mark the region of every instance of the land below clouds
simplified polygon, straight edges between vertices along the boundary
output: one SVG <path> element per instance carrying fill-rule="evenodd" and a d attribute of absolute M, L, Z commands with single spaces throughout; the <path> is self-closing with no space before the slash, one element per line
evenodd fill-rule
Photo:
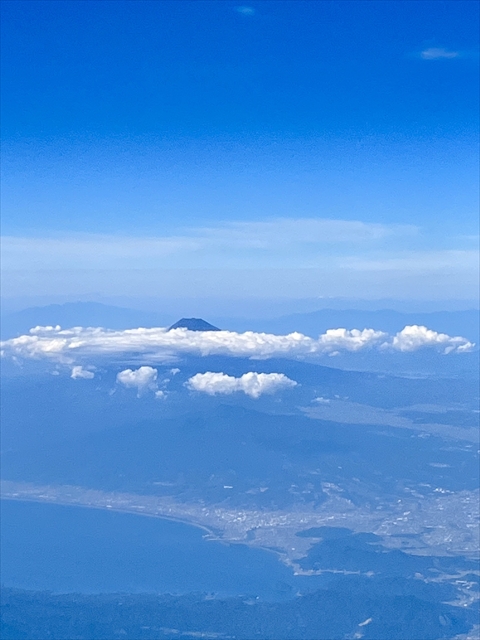
<path fill-rule="evenodd" d="M 297 561 L 305 556 L 317 537 L 297 535 L 308 530 L 322 527 L 345 528 L 357 533 L 374 533 L 385 549 L 401 549 L 403 553 L 421 555 L 477 557 L 478 551 L 477 531 L 479 514 L 479 491 L 440 494 L 434 498 L 410 496 L 391 504 L 385 503 L 374 509 L 357 507 L 342 496 L 339 488 L 333 485 L 324 487 L 329 495 L 327 500 L 317 508 L 296 507 L 290 510 L 248 509 L 233 509 L 221 504 L 206 504 L 202 501 L 186 503 L 167 497 L 103 491 L 76 486 L 60 485 L 39 485 L 1 480 L 1 497 L 4 499 L 103 509 L 147 516 L 172 519 L 205 529 L 211 538 L 231 543 L 239 543 L 275 551 L 296 573 L 310 575 L 316 571 L 303 568 Z M 443 524 L 447 518 L 450 523 L 448 527 Z"/>
<path fill-rule="evenodd" d="M 114 637 L 126 637 L 132 640 L 191 640 L 196 637 L 211 640 L 250 640 L 256 636 L 266 640 L 327 640 L 347 638 L 363 638 L 367 640 L 403 640 L 407 637 L 419 640 L 475 640 L 479 634 L 474 611 L 399 593 L 380 593 L 381 588 L 373 589 L 371 584 L 357 584 L 350 582 L 348 592 L 340 588 L 321 590 L 280 603 L 261 602 L 245 597 L 221 599 L 202 594 L 179 596 L 148 594 L 106 594 L 99 596 L 73 594 L 55 595 L 51 593 L 2 589 L 2 637 L 6 640 L 30 639 L 42 640 L 46 637 L 69 638 L 74 634 L 83 640 L 110 640 Z"/>
<path fill-rule="evenodd" d="M 215 532 L 206 539 L 244 545 L 272 551 L 303 580 L 322 579 L 321 587 L 304 581 L 302 594 L 287 591 L 292 579 L 286 578 L 276 596 L 282 604 L 256 597 L 253 583 L 243 596 L 227 599 L 219 595 L 195 593 L 174 596 L 146 594 L 87 595 L 73 594 L 56 595 L 8 588 L 2 588 L 2 638 L 44 638 L 45 629 L 58 629 L 58 637 L 70 637 L 72 632 L 62 626 L 62 620 L 69 619 L 78 638 L 115 638 L 121 628 L 132 638 L 248 638 L 250 629 L 262 629 L 262 638 L 342 638 L 362 631 L 365 638 L 405 638 L 406 631 L 411 627 L 410 637 L 436 640 L 469 633 L 475 623 L 479 589 L 479 576 L 475 551 L 466 555 L 457 555 L 466 540 L 455 548 L 451 530 L 441 530 L 441 522 L 451 522 L 474 510 L 479 495 L 439 496 L 435 503 L 427 505 L 410 519 L 403 510 L 412 504 L 385 506 L 382 514 L 351 508 L 335 496 L 322 509 L 285 512 L 230 510 L 221 505 L 184 504 L 171 500 L 138 495 L 102 492 L 77 487 L 41 486 L 3 482 L 2 495 L 7 501 L 32 502 L 61 509 L 63 505 L 134 514 L 179 520 Z M 436 534 L 429 540 L 411 532 L 416 528 Z M 82 551 L 76 548 L 74 555 L 82 567 Z M 166 553 L 157 541 L 154 555 Z M 96 611 L 87 630 L 84 626 L 92 611 Z M 101 628 L 92 623 L 94 619 L 105 621 Z M 83 521 L 80 512 L 74 520 L 76 526 Z M 466 522 L 458 522 L 459 530 L 465 530 Z M 257 627 L 262 615 L 264 626 Z M 377 533 L 365 533 L 373 528 Z"/>
<path fill-rule="evenodd" d="M 478 353 L 443 356 L 435 354 L 428 366 L 436 374 L 404 376 L 352 371 L 283 359 L 257 361 L 241 358 L 211 357 L 183 357 L 175 374 L 169 374 L 172 365 L 158 366 L 158 384 L 168 393 L 159 401 L 152 392 L 139 395 L 115 383 L 117 372 L 129 364 L 117 362 L 96 369 L 94 379 L 70 379 L 70 369 L 49 371 L 42 362 L 33 373 L 18 367 L 3 381 L 2 495 L 6 500 L 89 509 L 172 519 L 201 528 L 209 539 L 275 553 L 294 575 L 332 580 L 327 591 L 308 600 L 292 600 L 292 617 L 312 611 L 312 626 L 318 622 L 318 607 L 348 608 L 344 594 L 360 593 L 349 619 L 322 618 L 323 631 L 311 626 L 290 633 L 274 626 L 262 637 L 319 638 L 330 629 L 326 637 L 403 638 L 409 621 L 400 617 L 408 609 L 417 638 L 450 638 L 469 631 L 478 596 L 478 455 L 477 370 L 474 366 Z M 209 369 L 238 377 L 249 371 L 282 372 L 298 383 L 293 392 L 255 399 L 239 394 L 220 398 L 190 393 L 185 384 L 192 375 Z M 190 626 L 169 622 L 134 627 L 124 618 L 112 631 L 124 630 L 128 637 L 178 637 L 243 638 L 242 632 L 227 623 L 213 627 L 192 617 Z M 6 590 L 8 603 L 40 618 L 51 606 L 78 616 L 87 606 L 101 607 L 100 601 L 56 597 Z M 211 606 L 202 595 L 177 606 L 186 621 L 195 607 Z M 470 375 L 460 375 L 450 363 L 463 362 L 470 359 Z M 248 619 L 256 603 L 234 600 Z M 398 374 L 399 353 L 387 366 L 389 374 Z M 111 628 L 96 631 L 95 638 L 113 637 Z M 437 362 L 443 362 L 448 378 L 438 374 Z M 429 614 L 419 625 L 420 612 Z M 403 629 L 395 632 L 401 618 Z M 429 359 L 422 355 L 420 367 Z M 418 373 L 418 359 L 412 369 Z"/>

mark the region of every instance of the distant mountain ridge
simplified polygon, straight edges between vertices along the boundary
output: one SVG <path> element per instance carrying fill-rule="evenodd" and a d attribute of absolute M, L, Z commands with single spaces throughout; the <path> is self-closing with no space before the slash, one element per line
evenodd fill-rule
<path fill-rule="evenodd" d="M 174 329 L 183 328 L 187 329 L 191 331 L 218 331 L 222 330 L 215 326 L 200 318 L 182 318 L 171 326 L 169 327 L 169 331 Z"/>
<path fill-rule="evenodd" d="M 401 330 L 407 324 L 422 324 L 431 329 L 453 335 L 462 335 L 478 344 L 480 336 L 480 317 L 478 309 L 454 311 L 414 312 L 401 312 L 390 309 L 371 310 L 353 309 L 321 309 L 314 312 L 293 314 L 269 318 L 261 318 L 231 317 L 214 315 L 213 321 L 228 330 L 242 332 L 248 330 L 283 334 L 297 331 L 316 338 L 327 329 L 340 327 L 361 329 L 366 327 L 393 333 Z M 118 307 L 95 302 L 75 302 L 27 308 L 19 311 L 1 314 L 1 329 L 2 339 L 28 332 L 30 328 L 39 325 L 60 325 L 65 328 L 75 326 L 101 326 L 112 329 L 169 326 L 173 319 L 172 314 L 164 311 L 149 311 Z M 182 318 L 179 323 L 194 319 Z"/>
<path fill-rule="evenodd" d="M 74 303 L 53 304 L 40 307 L 32 307 L 8 314 L 2 314 L 0 323 L 1 337 L 4 339 L 27 333 L 32 327 L 58 324 L 63 328 L 69 328 L 75 326 L 98 326 L 117 330 L 141 327 L 151 327 L 166 326 L 172 319 L 170 315 L 160 312 L 152 312 L 113 306 L 95 302 L 72 302 Z"/>

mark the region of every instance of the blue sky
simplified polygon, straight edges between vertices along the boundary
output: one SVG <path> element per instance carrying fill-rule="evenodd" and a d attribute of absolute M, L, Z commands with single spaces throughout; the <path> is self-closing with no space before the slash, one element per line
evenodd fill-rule
<path fill-rule="evenodd" d="M 134 304 L 145 298 L 307 298 L 334 297 L 430 300 L 476 299 L 478 291 L 478 4 L 474 2 L 229 2 L 176 2 L 2 2 L 2 183 L 3 293 L 6 300 L 121 299 Z"/>

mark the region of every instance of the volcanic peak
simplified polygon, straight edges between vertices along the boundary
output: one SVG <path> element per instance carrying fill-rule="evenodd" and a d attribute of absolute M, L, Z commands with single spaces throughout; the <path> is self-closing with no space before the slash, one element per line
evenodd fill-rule
<path fill-rule="evenodd" d="M 202 319 L 198 318 L 182 318 L 170 327 L 169 330 L 180 328 L 184 328 L 193 331 L 220 331 L 220 329 Z"/>

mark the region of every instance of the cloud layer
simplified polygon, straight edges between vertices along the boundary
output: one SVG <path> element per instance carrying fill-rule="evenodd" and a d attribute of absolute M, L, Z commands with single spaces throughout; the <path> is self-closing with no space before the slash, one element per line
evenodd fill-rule
<path fill-rule="evenodd" d="M 189 354 L 199 356 L 221 355 L 257 359 L 280 357 L 304 359 L 347 352 L 357 352 L 368 349 L 377 349 L 382 352 L 387 350 L 410 352 L 423 348 L 433 348 L 443 353 L 464 352 L 473 349 L 474 345 L 465 338 L 439 333 L 422 326 L 413 325 L 406 327 L 394 336 L 372 329 L 330 329 L 316 339 L 295 332 L 287 335 L 279 335 L 251 332 L 239 333 L 227 331 L 205 332 L 194 332 L 183 329 L 168 330 L 164 328 L 143 328 L 124 330 L 110 330 L 102 328 L 78 327 L 63 330 L 59 327 L 34 327 L 29 334 L 1 342 L 3 355 L 19 358 L 36 359 L 44 358 L 73 365 L 85 358 L 117 358 L 134 359 L 139 357 L 148 362 L 167 362 L 181 355 Z"/>
<path fill-rule="evenodd" d="M 237 378 L 223 373 L 213 372 L 197 373 L 187 381 L 186 386 L 192 390 L 205 393 L 209 395 L 226 394 L 231 394 L 235 392 L 242 392 L 251 397 L 256 399 L 264 394 L 272 394 L 285 389 L 294 387 L 298 384 L 282 373 L 271 373 L 267 374 L 263 373 L 249 372 Z"/>

